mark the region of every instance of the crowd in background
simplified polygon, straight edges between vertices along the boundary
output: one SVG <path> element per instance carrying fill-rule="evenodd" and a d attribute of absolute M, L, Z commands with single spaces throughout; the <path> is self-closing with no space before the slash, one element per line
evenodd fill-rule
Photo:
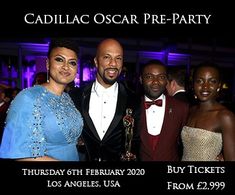
<path fill-rule="evenodd" d="M 78 66 L 77 62 L 78 58 L 77 54 L 73 49 L 58 45 L 49 52 L 47 63 L 47 72 L 40 72 L 36 74 L 31 88 L 20 95 L 32 98 L 31 90 L 40 94 L 34 98 L 46 105 L 48 99 L 42 99 L 49 96 L 53 99 L 53 103 L 43 107 L 45 114 L 40 111 L 36 101 L 32 100 L 32 110 L 38 107 L 34 113 L 36 118 L 38 112 L 43 115 L 52 117 L 55 124 L 52 129 L 57 131 L 61 128 L 67 140 L 66 147 L 71 145 L 70 141 L 73 140 L 73 145 L 70 149 L 72 155 L 68 156 L 63 152 L 61 160 L 67 160 L 71 159 L 97 161 L 118 161 L 125 150 L 125 133 L 127 133 L 133 150 L 129 150 L 126 154 L 133 157 L 132 152 L 137 155 L 137 159 L 143 161 L 174 161 L 183 160 L 187 161 L 202 160 L 235 160 L 234 107 L 234 102 L 225 102 L 219 66 L 209 61 L 200 64 L 190 73 L 179 67 L 169 67 L 160 60 L 153 59 L 142 65 L 138 78 L 126 80 L 128 72 L 123 76 L 123 51 L 122 45 L 116 39 L 105 39 L 98 45 L 94 63 L 97 70 L 96 79 L 79 87 L 75 87 L 74 79 Z M 1 134 L 3 133 L 7 114 L 11 102 L 20 91 L 20 89 L 2 85 L 0 89 L 1 129 Z M 35 158 L 39 158 L 44 160 L 59 159 L 61 154 L 53 148 L 51 156 L 47 152 L 40 151 Z M 126 114 L 129 109 L 134 118 L 133 123 L 133 129 L 129 128 L 128 132 L 124 132 L 125 127 L 122 120 Z M 76 135 L 82 135 L 78 137 L 70 137 L 75 129 L 79 130 Z M 80 156 L 75 155 L 74 147 L 75 141 Z M 48 110 L 53 110 L 55 117 L 50 115 Z M 69 109 L 75 114 L 69 118 Z M 79 122 L 79 128 L 75 128 L 77 124 L 74 116 Z M 56 147 L 63 148 L 62 142 Z M 7 125 L 9 129 L 8 135 L 11 130 L 11 125 Z M 38 131 L 51 130 L 39 128 Z M 7 152 L 9 146 L 4 146 Z M 73 125 L 64 125 L 69 122 Z M 46 133 L 53 137 L 51 132 Z M 11 158 L 24 158 L 15 156 Z M 12 111 L 12 117 L 16 117 Z M 29 132 L 31 127 L 27 127 Z M 10 144 L 5 141 L 5 145 Z M 42 147 L 47 147 L 47 143 Z M 10 139 L 8 136 L 4 139 Z M 22 98 L 25 103 L 26 99 Z"/>

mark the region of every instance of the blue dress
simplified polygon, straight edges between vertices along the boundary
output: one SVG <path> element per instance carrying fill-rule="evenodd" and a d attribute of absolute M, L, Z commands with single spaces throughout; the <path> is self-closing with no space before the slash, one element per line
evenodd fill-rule
<path fill-rule="evenodd" d="M 80 136 L 83 126 L 83 120 L 81 114 L 75 107 L 69 95 L 64 92 L 60 97 L 48 91 L 45 87 L 38 85 L 35 86 L 21 91 L 12 102 L 8 111 L 2 142 L 0 149 L 0 158 L 16 159 L 21 158 L 32 158 L 36 157 L 47 156 L 63 161 L 79 161 L 79 155 L 76 146 L 79 135 Z"/>

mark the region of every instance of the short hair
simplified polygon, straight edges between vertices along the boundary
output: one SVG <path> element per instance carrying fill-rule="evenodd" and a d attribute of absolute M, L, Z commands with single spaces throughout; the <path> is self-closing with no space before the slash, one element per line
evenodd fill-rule
<path fill-rule="evenodd" d="M 141 75 L 142 75 L 145 68 L 146 67 L 152 64 L 154 64 L 162 66 L 166 69 L 167 72 L 167 68 L 166 65 L 160 60 L 156 59 L 152 59 L 146 62 L 146 63 L 142 65 L 141 70 Z"/>
<path fill-rule="evenodd" d="M 220 72 L 220 68 L 219 68 L 218 64 L 217 64 L 212 61 L 205 61 L 196 66 L 193 72 L 193 80 L 194 80 L 197 73 L 199 69 L 206 67 L 210 67 L 215 69 L 216 70 L 217 70 L 219 78 L 219 82 L 220 81 L 222 80 Z"/>
<path fill-rule="evenodd" d="M 185 87 L 186 82 L 187 74 L 186 68 L 178 67 L 172 67 L 168 69 L 168 80 L 170 81 L 175 80 L 178 85 L 182 87 Z"/>
<path fill-rule="evenodd" d="M 64 47 L 68 49 L 73 50 L 78 56 L 79 52 L 79 47 L 77 41 L 73 40 L 75 39 L 67 38 L 52 38 L 49 44 L 49 47 L 47 56 L 49 57 L 51 52 L 54 48 L 60 47 Z"/>

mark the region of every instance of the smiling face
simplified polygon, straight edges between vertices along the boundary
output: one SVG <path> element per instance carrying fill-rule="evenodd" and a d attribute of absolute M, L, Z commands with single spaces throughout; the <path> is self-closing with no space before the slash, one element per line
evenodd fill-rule
<path fill-rule="evenodd" d="M 50 83 L 55 83 L 59 84 L 66 85 L 74 80 L 76 76 L 78 65 L 78 59 L 77 55 L 73 50 L 65 48 L 66 47 L 57 47 L 52 50 L 48 59 L 47 60 L 47 69 L 49 70 L 50 74 Z"/>
<path fill-rule="evenodd" d="M 163 94 L 166 88 L 167 82 L 167 76 L 166 69 L 164 66 L 156 64 L 150 64 L 143 69 L 143 72 L 140 80 L 143 85 L 144 90 L 147 97 L 153 100 L 157 99 L 159 96 Z"/>
<path fill-rule="evenodd" d="M 199 100 L 204 102 L 207 101 L 214 100 L 217 98 L 218 92 L 220 88 L 221 82 L 220 84 L 220 79 L 218 70 L 212 67 L 206 67 L 206 66 L 198 69 L 194 77 L 194 91 Z"/>
<path fill-rule="evenodd" d="M 121 72 L 123 64 L 123 51 L 122 47 L 116 40 L 112 39 L 107 39 L 100 43 L 98 47 L 96 56 L 94 60 L 95 64 L 97 68 L 97 79 L 99 83 L 105 87 L 109 87 L 110 86 L 117 81 L 117 79 Z"/>

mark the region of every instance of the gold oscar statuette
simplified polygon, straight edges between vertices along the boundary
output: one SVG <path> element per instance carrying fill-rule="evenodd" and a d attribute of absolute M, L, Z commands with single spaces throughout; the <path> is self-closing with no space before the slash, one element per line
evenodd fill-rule
<path fill-rule="evenodd" d="M 132 116 L 132 109 L 128 108 L 126 110 L 126 114 L 123 118 L 123 124 L 125 128 L 125 153 L 121 155 L 121 161 L 136 161 L 136 155 L 132 154 L 131 151 L 131 147 L 133 136 L 134 119 Z"/>

